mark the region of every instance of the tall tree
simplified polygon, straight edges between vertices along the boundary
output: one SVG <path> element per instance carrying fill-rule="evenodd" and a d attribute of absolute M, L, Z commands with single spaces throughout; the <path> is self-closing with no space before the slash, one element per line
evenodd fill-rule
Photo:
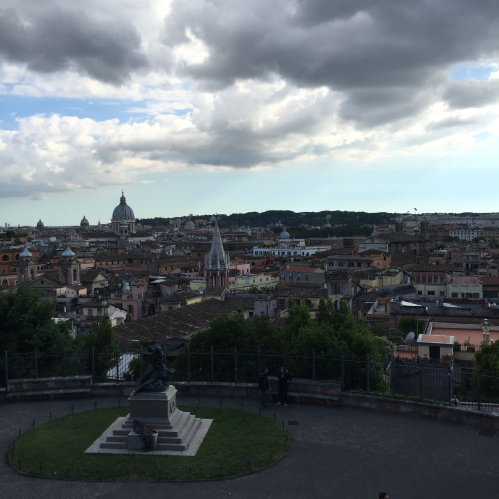
<path fill-rule="evenodd" d="M 30 352 L 36 349 L 41 352 L 56 351 L 61 351 L 69 347 L 72 341 L 69 334 L 69 329 L 66 323 L 55 323 L 54 318 L 58 316 L 55 311 L 55 302 L 48 301 L 38 290 L 28 288 L 23 284 L 13 290 L 0 294 L 0 351 L 19 352 L 19 353 Z"/>
<path fill-rule="evenodd" d="M 114 367 L 115 354 L 114 350 L 118 343 L 113 330 L 110 317 L 106 314 L 102 318 L 96 328 L 92 328 L 77 338 L 77 343 L 81 352 L 83 353 L 87 367 L 87 371 L 91 373 L 93 364 L 95 371 L 95 377 L 97 381 L 106 381 L 108 370 Z M 92 359 L 92 350 L 94 354 Z"/>

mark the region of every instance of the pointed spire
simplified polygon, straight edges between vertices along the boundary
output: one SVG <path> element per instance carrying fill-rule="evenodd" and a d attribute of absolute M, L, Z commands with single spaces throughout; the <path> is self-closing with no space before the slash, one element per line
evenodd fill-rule
<path fill-rule="evenodd" d="M 218 224 L 218 222 L 215 217 L 215 227 L 214 227 L 212 243 L 210 253 L 206 255 L 205 262 L 205 267 L 210 270 L 217 269 L 228 269 L 230 265 L 229 262 L 229 257 L 228 253 L 225 253 Z"/>

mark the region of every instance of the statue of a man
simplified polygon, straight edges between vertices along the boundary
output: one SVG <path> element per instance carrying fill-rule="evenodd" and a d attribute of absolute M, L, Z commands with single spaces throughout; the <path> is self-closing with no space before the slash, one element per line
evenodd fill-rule
<path fill-rule="evenodd" d="M 164 355 L 160 346 L 149 346 L 147 349 L 150 356 L 150 361 L 147 371 L 136 381 L 134 390 L 131 395 L 133 395 L 139 391 L 156 392 L 164 391 L 168 385 L 169 376 L 176 371 L 173 369 L 168 369 L 164 363 Z"/>

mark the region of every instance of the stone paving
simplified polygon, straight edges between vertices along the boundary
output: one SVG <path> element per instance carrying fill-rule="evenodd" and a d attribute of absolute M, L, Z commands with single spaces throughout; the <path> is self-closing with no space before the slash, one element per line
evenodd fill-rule
<path fill-rule="evenodd" d="M 206 482 L 176 483 L 118 483 L 45 480 L 21 476 L 6 465 L 3 458 L 0 463 L 0 495 L 1 499 L 56 498 L 119 498 L 124 499 L 177 497 L 182 499 L 219 498 L 243 499 L 250 498 L 329 498 L 338 497 L 361 498 L 377 498 L 380 490 L 386 490 L 392 499 L 407 498 L 499 498 L 499 435 L 480 436 L 479 428 L 421 418 L 357 409 L 292 404 L 287 407 L 273 406 L 262 414 L 284 422 L 293 443 L 293 450 L 289 456 L 274 467 L 238 478 Z M 20 427 L 24 429 L 48 420 L 50 411 L 54 417 L 71 412 L 71 405 L 76 412 L 95 408 L 118 405 L 118 399 L 106 399 L 50 401 L 0 405 L 0 449 L 3 455 Z M 178 404 L 218 406 L 220 400 L 212 398 L 193 399 L 178 393 Z M 223 407 L 241 408 L 241 400 L 223 399 Z M 257 401 L 243 400 L 243 409 L 258 412 Z M 297 421 L 298 425 L 289 425 L 288 421 Z"/>

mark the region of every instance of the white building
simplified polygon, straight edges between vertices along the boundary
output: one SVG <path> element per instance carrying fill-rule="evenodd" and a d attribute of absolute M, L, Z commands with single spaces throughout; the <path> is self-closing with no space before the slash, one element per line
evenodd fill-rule
<path fill-rule="evenodd" d="M 462 227 L 449 230 L 449 237 L 457 237 L 461 240 L 472 241 L 473 239 L 482 235 L 482 229 L 477 227 Z"/>
<path fill-rule="evenodd" d="M 297 246 L 285 244 L 281 244 L 277 247 L 253 247 L 253 256 L 265 256 L 271 253 L 275 257 L 284 257 L 288 258 L 308 256 L 314 255 L 316 253 L 326 251 L 332 248 L 329 246 Z"/>

